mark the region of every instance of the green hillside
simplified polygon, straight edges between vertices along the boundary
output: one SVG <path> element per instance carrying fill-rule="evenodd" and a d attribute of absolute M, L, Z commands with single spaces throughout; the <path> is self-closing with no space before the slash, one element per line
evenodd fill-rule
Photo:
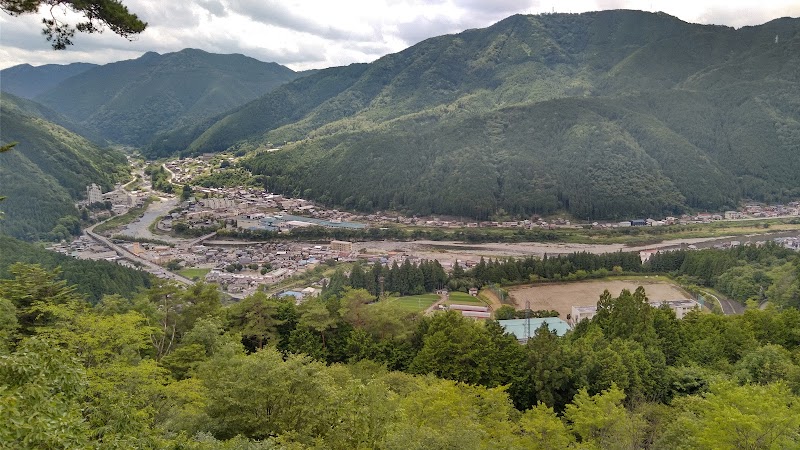
<path fill-rule="evenodd" d="M 246 165 L 268 178 L 268 188 L 319 200 L 329 204 L 365 210 L 392 208 L 413 213 L 449 213 L 484 218 L 504 212 L 521 215 L 565 210 L 579 217 L 606 218 L 675 213 L 688 209 L 721 209 L 744 198 L 778 200 L 800 195 L 800 162 L 795 151 L 800 145 L 800 19 L 781 19 L 756 27 L 734 28 L 688 24 L 668 15 L 631 11 L 607 11 L 591 13 L 513 16 L 490 27 L 431 39 L 369 64 L 328 69 L 285 85 L 206 126 L 183 129 L 180 134 L 162 136 L 161 145 L 151 150 L 157 154 L 219 151 L 231 148 L 253 150 L 289 141 L 280 152 L 258 153 Z"/>
<path fill-rule="evenodd" d="M 50 231 L 63 216 L 77 216 L 77 211 L 73 205 L 79 198 L 85 198 L 85 187 L 93 182 L 107 189 L 126 176 L 127 170 L 125 158 L 121 153 L 110 149 L 102 149 L 85 139 L 39 116 L 30 108 L 30 103 L 8 94 L 3 93 L 0 97 L 0 112 L 2 116 L 1 143 L 19 142 L 13 149 L 0 155 L 0 195 L 8 197 L 0 204 L 0 208 L 5 214 L 0 223 L 0 232 L 24 239 L 35 239 Z"/>
<path fill-rule="evenodd" d="M 274 63 L 266 63 L 241 55 L 219 55 L 193 49 L 187 49 L 162 55 L 150 52 L 137 59 L 117 62 L 96 67 L 67 79 L 36 97 L 35 100 L 63 114 L 72 120 L 98 133 L 109 141 L 131 145 L 141 145 L 147 143 L 158 133 L 206 119 L 243 104 L 298 76 L 292 70 Z"/>

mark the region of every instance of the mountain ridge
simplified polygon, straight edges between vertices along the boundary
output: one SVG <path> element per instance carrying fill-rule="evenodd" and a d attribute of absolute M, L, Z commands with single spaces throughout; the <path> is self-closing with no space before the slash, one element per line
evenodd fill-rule
<path fill-rule="evenodd" d="M 108 141 L 126 145 L 143 146 L 157 134 L 185 124 L 198 122 L 245 103 L 284 83 L 300 76 L 290 69 L 275 63 L 264 62 L 238 54 L 224 55 L 211 53 L 196 49 L 185 49 L 180 51 L 162 54 L 148 52 L 137 58 L 97 66 L 64 80 L 32 98 L 98 134 Z"/>
<path fill-rule="evenodd" d="M 27 99 L 33 99 L 38 95 L 52 88 L 64 80 L 97 66 L 96 64 L 78 62 L 64 65 L 56 64 L 48 64 L 37 66 L 33 66 L 29 64 L 21 64 L 0 70 L 0 90 Z"/>
<path fill-rule="evenodd" d="M 156 154 L 195 153 L 230 149 L 253 150 L 288 141 L 281 152 L 260 153 L 245 164 L 267 179 L 268 188 L 344 207 L 366 210 L 390 208 L 420 214 L 443 213 L 482 217 L 511 212 L 518 215 L 549 213 L 565 210 L 581 217 L 607 218 L 634 215 L 676 214 L 689 209 L 729 208 L 742 198 L 776 200 L 800 193 L 798 158 L 790 150 L 799 142 L 797 113 L 800 19 L 777 20 L 761 26 L 742 28 L 690 24 L 668 15 L 629 11 L 605 11 L 575 15 L 512 16 L 486 28 L 433 38 L 359 68 L 358 78 L 297 110 L 304 116 L 296 119 L 267 114 L 280 109 L 291 92 L 300 90 L 301 82 L 320 84 L 337 80 L 353 67 L 329 69 L 324 73 L 285 85 L 234 111 L 207 128 L 195 130 L 195 138 L 184 148 L 158 148 Z M 525 141 L 504 133 L 524 134 L 524 129 L 499 129 L 477 154 L 462 137 L 475 137 L 469 127 L 492 128 L 492 112 L 504 118 L 508 107 L 555 102 L 568 111 L 582 98 L 606 105 L 598 135 L 599 142 L 566 132 L 548 141 L 547 152 L 535 154 L 552 165 L 533 170 Z M 395 178 L 361 162 L 389 158 L 390 164 L 374 163 L 390 172 L 402 172 L 420 158 L 435 158 L 434 148 L 420 155 L 414 147 L 426 147 L 414 135 L 434 136 L 440 122 L 458 123 L 466 127 L 442 145 L 452 171 L 469 174 L 467 153 L 476 160 L 501 161 L 486 169 L 508 175 L 521 165 L 552 179 L 554 185 L 545 189 L 528 180 L 512 192 L 513 202 L 492 182 L 475 183 L 453 192 L 451 202 L 441 203 L 431 199 L 447 188 L 435 182 L 430 167 L 418 167 L 405 178 Z M 572 161 L 593 159 L 600 145 L 616 148 L 608 157 L 633 158 L 633 154 L 646 155 L 644 166 L 605 168 L 600 175 L 619 184 L 626 179 L 642 183 L 641 192 L 618 197 L 610 184 L 597 191 L 588 180 L 576 183 L 569 178 L 593 167 L 576 166 Z M 585 115 L 565 127 L 587 133 L 596 117 Z M 465 203 L 461 199 L 487 194 L 480 202 L 454 209 L 448 205 Z M 522 199 L 526 193 L 531 197 L 546 196 L 536 206 Z M 559 159 L 569 147 L 576 146 L 572 160 Z M 753 158 L 768 143 L 767 158 Z M 693 162 L 688 171 L 681 166 L 681 157 Z M 638 197 L 653 197 L 646 207 L 631 206 L 645 204 Z M 531 127 L 541 126 L 546 117 L 530 122 Z M 379 177 L 388 177 L 394 181 L 385 187 Z M 566 174 L 558 167 L 572 167 L 575 172 Z M 402 149 L 392 142 L 399 139 L 407 143 Z M 620 178 L 608 172 L 615 170 L 627 174 Z M 509 154 L 522 159 L 512 164 Z M 649 171 L 643 176 L 631 167 Z M 184 133 L 183 145 L 192 138 Z M 622 120 L 634 112 L 637 118 Z M 396 160 L 387 153 L 398 152 Z"/>

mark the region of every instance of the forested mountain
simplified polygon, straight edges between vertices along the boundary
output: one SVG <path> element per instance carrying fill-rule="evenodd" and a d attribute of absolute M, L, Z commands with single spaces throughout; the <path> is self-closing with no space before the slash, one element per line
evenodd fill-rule
<path fill-rule="evenodd" d="M 137 59 L 117 62 L 95 67 L 65 80 L 37 96 L 35 100 L 63 114 L 72 120 L 98 133 L 109 141 L 132 145 L 141 145 L 150 141 L 157 133 L 214 116 L 243 104 L 268 92 L 278 86 L 300 76 L 290 69 L 275 63 L 266 63 L 241 55 L 220 55 L 193 49 L 186 49 L 178 52 L 161 55 L 150 51 Z"/>
<path fill-rule="evenodd" d="M 11 151 L 0 154 L 0 195 L 8 197 L 0 204 L 0 208 L 5 214 L 0 223 L 0 232 L 24 239 L 35 239 L 52 230 L 59 220 L 67 216 L 78 216 L 74 205 L 75 201 L 85 196 L 85 187 L 93 182 L 108 190 L 115 182 L 125 178 L 127 171 L 125 157 L 117 151 L 110 149 L 103 149 L 64 128 L 45 119 L 31 103 L 4 93 L 0 97 L 0 113 L 2 120 L 0 131 L 0 143 L 19 142 Z"/>
<path fill-rule="evenodd" d="M 267 177 L 267 187 L 337 205 L 365 210 L 392 208 L 413 213 L 448 213 L 482 218 L 505 212 L 521 215 L 565 210 L 581 218 L 610 218 L 678 213 L 686 209 L 721 209 L 745 198 L 773 200 L 800 195 L 800 72 L 800 19 L 779 19 L 760 26 L 738 29 L 685 23 L 666 14 L 631 11 L 606 11 L 581 14 L 515 15 L 488 28 L 433 38 L 371 63 L 324 70 L 281 87 L 212 123 L 183 129 L 158 141 L 151 153 L 222 151 L 229 148 L 256 149 L 289 141 L 282 151 L 256 154 L 246 166 Z"/>
<path fill-rule="evenodd" d="M 98 66 L 88 63 L 73 63 L 67 65 L 49 64 L 34 67 L 28 64 L 23 64 L 0 70 L 0 89 L 5 92 L 30 99 L 52 88 L 66 79 Z"/>

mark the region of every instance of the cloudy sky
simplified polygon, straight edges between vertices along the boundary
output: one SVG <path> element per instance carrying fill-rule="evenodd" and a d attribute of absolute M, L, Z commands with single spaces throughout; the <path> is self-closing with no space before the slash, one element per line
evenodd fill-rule
<path fill-rule="evenodd" d="M 619 8 L 666 12 L 688 22 L 725 25 L 736 27 L 760 24 L 782 16 L 800 17 L 800 1 L 794 0 L 339 0 L 122 0 L 131 10 L 148 23 L 148 27 L 133 43 L 108 31 L 98 35 L 78 34 L 70 50 L 53 52 L 41 34 L 41 20 L 45 13 L 16 17 L 0 12 L 0 68 L 26 63 L 34 64 L 83 62 L 104 63 L 137 57 L 146 51 L 169 52 L 189 47 L 219 53 L 240 53 L 265 61 L 274 61 L 298 70 L 372 61 L 386 54 L 396 52 L 427 38 L 490 25 L 514 13 L 573 12 Z M 76 23 L 76 17 L 68 17 L 70 23 Z"/>

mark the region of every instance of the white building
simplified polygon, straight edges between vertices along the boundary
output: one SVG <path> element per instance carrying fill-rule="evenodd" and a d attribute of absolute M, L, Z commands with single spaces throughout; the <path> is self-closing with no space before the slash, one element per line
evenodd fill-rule
<path fill-rule="evenodd" d="M 100 187 L 94 183 L 90 184 L 92 185 L 86 187 L 87 195 L 87 200 L 89 204 L 98 203 L 103 201 L 102 194 Z"/>
<path fill-rule="evenodd" d="M 699 310 L 700 306 L 696 301 L 689 299 L 680 299 L 676 300 L 652 301 L 648 303 L 653 307 L 656 308 L 666 305 L 675 312 L 676 318 L 681 319 L 692 310 Z M 591 319 L 597 314 L 597 305 L 590 306 L 572 306 L 569 321 L 573 326 L 583 320 L 587 319 Z"/>

